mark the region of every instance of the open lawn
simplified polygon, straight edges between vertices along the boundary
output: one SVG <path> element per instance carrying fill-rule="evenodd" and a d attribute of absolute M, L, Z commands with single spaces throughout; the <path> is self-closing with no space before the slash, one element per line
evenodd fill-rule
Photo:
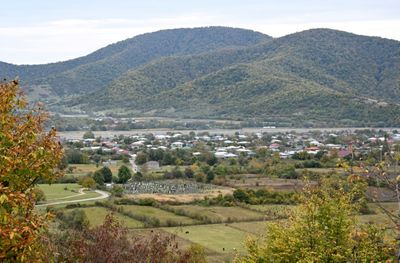
<path fill-rule="evenodd" d="M 97 197 L 102 196 L 94 191 L 88 191 L 78 192 L 82 187 L 77 184 L 54 184 L 50 185 L 46 184 L 41 184 L 37 186 L 45 192 L 46 200 L 44 203 L 60 202 L 65 201 L 71 201 Z"/>
<path fill-rule="evenodd" d="M 46 184 L 39 184 L 38 186 L 44 193 L 46 197 L 46 202 L 60 200 L 67 198 L 71 198 L 71 197 L 79 195 L 79 192 L 78 192 L 81 187 L 80 185 L 76 184 L 54 184 L 50 185 Z"/>
<path fill-rule="evenodd" d="M 179 224 L 185 225 L 189 225 L 199 223 L 199 221 L 192 219 L 188 217 L 176 215 L 173 213 L 169 212 L 153 207 L 149 206 L 129 205 L 124 205 L 120 207 L 123 207 L 124 211 L 128 211 L 133 213 L 136 214 L 149 216 L 154 217 L 160 220 L 161 225 L 167 225 L 168 222 L 175 222 Z"/>
<path fill-rule="evenodd" d="M 198 218 L 204 218 L 204 221 L 207 221 L 215 223 L 222 222 L 228 222 L 252 220 L 263 220 L 264 216 L 262 213 L 239 207 L 227 207 L 213 206 L 207 207 L 192 205 L 180 205 L 178 206 L 172 206 L 176 211 L 181 210 L 193 217 Z"/>
<path fill-rule="evenodd" d="M 102 224 L 106 215 L 110 213 L 111 211 L 106 208 L 102 207 L 89 207 L 85 208 L 78 208 L 86 213 L 88 220 L 89 218 L 90 226 L 94 227 Z M 130 228 L 137 228 L 142 227 L 145 225 L 141 222 L 136 220 L 118 213 L 114 213 L 115 216 L 125 227 Z"/>
<path fill-rule="evenodd" d="M 248 233 L 235 228 L 230 227 L 224 224 L 216 224 L 212 225 L 204 225 L 190 226 L 180 227 L 162 228 L 166 231 L 188 240 L 192 242 L 197 243 L 201 245 L 210 250 L 212 250 L 218 253 L 229 253 L 234 254 L 236 250 L 239 252 L 243 252 L 245 251 L 243 243 L 245 239 L 249 234 Z"/>

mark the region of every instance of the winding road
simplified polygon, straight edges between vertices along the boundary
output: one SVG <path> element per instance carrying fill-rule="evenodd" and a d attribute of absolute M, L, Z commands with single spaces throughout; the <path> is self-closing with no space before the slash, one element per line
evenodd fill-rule
<path fill-rule="evenodd" d="M 101 195 L 97 197 L 87 198 L 77 200 L 59 201 L 36 205 L 36 207 L 42 207 L 52 205 L 66 204 L 73 203 L 77 203 L 81 202 L 88 201 L 100 200 L 108 198 L 110 195 L 110 193 L 103 191 L 99 190 L 95 190 L 96 194 L 97 193 Z M 79 192 L 82 193 L 83 193 L 83 189 L 80 189 Z M 75 197 L 74 195 L 73 197 Z"/>

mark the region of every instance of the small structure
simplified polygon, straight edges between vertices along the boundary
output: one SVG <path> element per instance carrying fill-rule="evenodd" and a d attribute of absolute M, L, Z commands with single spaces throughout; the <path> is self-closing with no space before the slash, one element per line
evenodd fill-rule
<path fill-rule="evenodd" d="M 174 141 L 171 145 L 171 147 L 172 149 L 183 148 L 184 145 L 185 144 L 179 141 L 175 142 Z"/>

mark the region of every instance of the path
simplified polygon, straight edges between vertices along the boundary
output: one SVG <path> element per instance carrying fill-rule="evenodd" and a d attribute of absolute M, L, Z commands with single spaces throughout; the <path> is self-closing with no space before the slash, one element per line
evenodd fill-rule
<path fill-rule="evenodd" d="M 88 201 L 100 200 L 108 198 L 111 195 L 107 192 L 98 190 L 95 190 L 96 193 L 100 194 L 100 196 L 91 198 L 87 198 L 76 200 L 64 201 L 60 201 L 43 204 L 37 205 L 35 206 L 38 207 L 53 205 L 66 204 L 73 203 L 77 203 L 81 202 Z M 81 189 L 80 192 L 83 191 L 83 189 Z"/>
<path fill-rule="evenodd" d="M 87 194 L 83 191 L 87 189 L 88 188 L 81 188 L 80 187 L 79 192 L 78 194 L 65 197 L 51 199 L 51 201 L 66 199 L 74 198 L 78 196 L 84 195 Z"/>

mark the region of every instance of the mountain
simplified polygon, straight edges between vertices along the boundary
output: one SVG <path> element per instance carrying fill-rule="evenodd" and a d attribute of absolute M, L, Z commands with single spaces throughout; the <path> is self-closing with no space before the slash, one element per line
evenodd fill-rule
<path fill-rule="evenodd" d="M 14 74 L 23 68 L 33 90 L 48 87 L 55 96 L 63 96 L 62 100 L 53 105 L 56 109 L 69 110 L 74 109 L 87 111 L 129 115 L 136 115 L 242 119 L 253 118 L 301 126 L 308 125 L 339 125 L 380 126 L 400 124 L 400 42 L 376 37 L 368 37 L 330 29 L 312 29 L 273 39 L 265 35 L 247 30 L 216 27 L 205 28 L 166 30 L 135 37 L 106 47 L 85 57 L 70 61 L 38 66 L 16 66 L 8 64 L 4 67 Z"/>
<path fill-rule="evenodd" d="M 221 27 L 205 27 L 207 28 L 181 29 L 164 30 L 152 33 L 145 34 L 110 45 L 84 57 L 62 62 L 43 65 L 25 65 L 19 66 L 7 64 L 1 67 L 1 71 L 2 75 L 7 78 L 14 78 L 17 74 L 26 86 L 34 85 L 45 86 L 49 86 L 54 93 L 58 95 L 66 95 L 80 93 L 97 90 L 105 87 L 114 79 L 126 71 L 148 63 L 155 59 L 175 55 L 180 55 L 195 54 L 227 47 L 242 46 L 248 46 L 266 40 L 271 39 L 271 37 L 249 30 Z"/>
<path fill-rule="evenodd" d="M 394 125 L 399 123 L 400 75 L 400 42 L 381 38 L 361 36 L 339 31 L 326 29 L 314 29 L 293 34 L 247 47 L 218 50 L 202 54 L 163 58 L 139 68 L 128 71 L 115 80 L 103 90 L 82 101 L 87 110 L 95 110 L 118 109 L 122 112 L 131 112 L 154 115 L 201 117 L 220 118 L 277 117 L 284 120 L 305 122 L 310 120 L 327 123 L 355 123 L 359 125 L 367 125 L 371 123 L 389 123 Z"/>

